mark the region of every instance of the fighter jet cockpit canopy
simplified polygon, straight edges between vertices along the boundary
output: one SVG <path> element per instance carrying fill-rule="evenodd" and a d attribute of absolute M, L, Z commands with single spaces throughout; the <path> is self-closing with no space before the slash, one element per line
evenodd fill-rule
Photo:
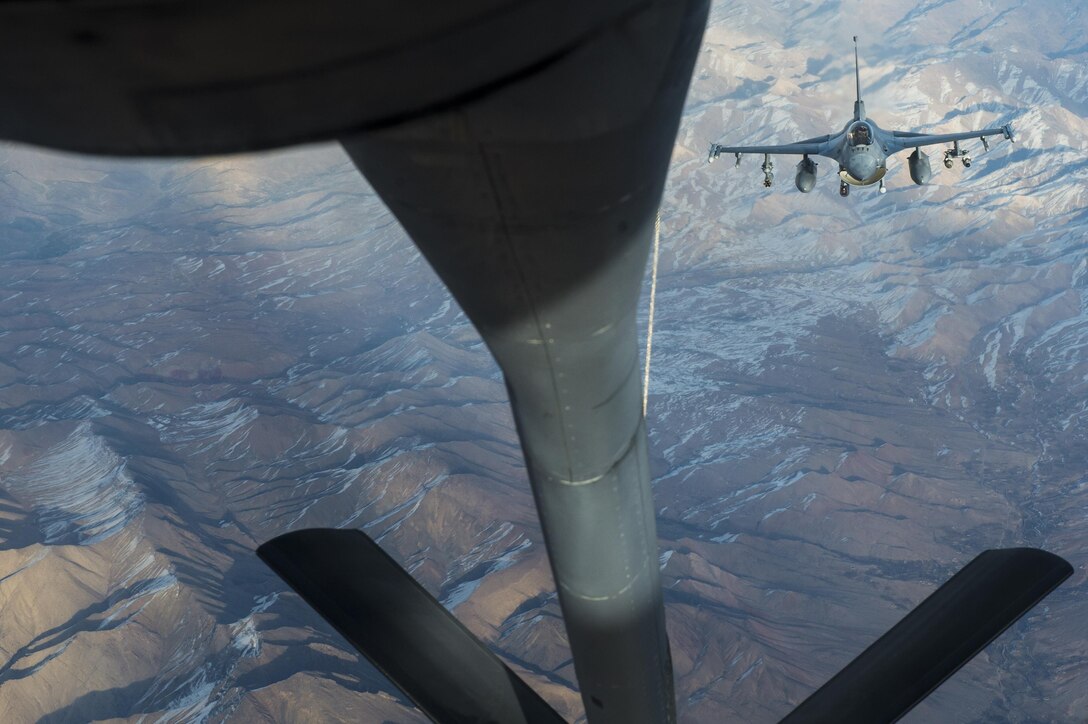
<path fill-rule="evenodd" d="M 872 144 L 873 132 L 869 125 L 865 121 L 860 121 L 852 125 L 848 134 L 849 143 L 853 146 L 861 145 L 866 146 Z"/>

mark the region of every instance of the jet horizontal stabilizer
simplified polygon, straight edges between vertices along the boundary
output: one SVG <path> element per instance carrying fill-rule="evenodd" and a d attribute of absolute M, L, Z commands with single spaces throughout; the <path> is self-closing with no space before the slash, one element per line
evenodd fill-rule
<path fill-rule="evenodd" d="M 1073 573 L 1072 566 L 1060 557 L 1036 548 L 992 549 L 979 555 L 787 716 L 780 724 L 871 724 L 897 721 Z"/>
<path fill-rule="evenodd" d="M 560 724 L 564 721 L 554 710 L 363 532 L 356 530 L 310 529 L 284 534 L 260 546 L 257 554 L 323 617 L 434 721 L 445 723 Z"/>

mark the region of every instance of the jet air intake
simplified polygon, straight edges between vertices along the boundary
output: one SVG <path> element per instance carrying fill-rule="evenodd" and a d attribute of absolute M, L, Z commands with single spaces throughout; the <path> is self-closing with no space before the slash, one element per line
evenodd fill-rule
<path fill-rule="evenodd" d="M 817 164 L 806 155 L 797 165 L 797 172 L 795 182 L 797 189 L 803 193 L 808 193 L 815 187 L 817 168 Z"/>
<path fill-rule="evenodd" d="M 912 154 L 908 157 L 908 163 L 910 175 L 914 183 L 918 185 L 924 185 L 932 178 L 932 172 L 928 156 L 917 147 Z"/>

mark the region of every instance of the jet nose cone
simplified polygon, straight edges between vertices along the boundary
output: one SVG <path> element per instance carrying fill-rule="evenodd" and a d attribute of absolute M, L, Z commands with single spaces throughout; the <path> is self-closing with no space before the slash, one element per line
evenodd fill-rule
<path fill-rule="evenodd" d="M 865 181 L 875 174 L 877 167 L 876 159 L 869 155 L 864 153 L 860 153 L 851 157 L 847 165 L 847 169 L 854 178 L 860 181 Z"/>

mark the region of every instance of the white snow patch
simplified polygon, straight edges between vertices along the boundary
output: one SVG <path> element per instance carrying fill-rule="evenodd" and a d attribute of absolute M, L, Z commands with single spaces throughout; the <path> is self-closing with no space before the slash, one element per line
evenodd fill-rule
<path fill-rule="evenodd" d="M 40 457 L 5 479 L 4 485 L 15 497 L 36 511 L 46 544 L 63 543 L 93 544 L 117 534 L 144 510 L 144 497 L 126 470 L 125 461 L 110 449 L 105 440 L 93 433 L 90 422 L 83 422 L 65 439 L 50 448 Z"/>

